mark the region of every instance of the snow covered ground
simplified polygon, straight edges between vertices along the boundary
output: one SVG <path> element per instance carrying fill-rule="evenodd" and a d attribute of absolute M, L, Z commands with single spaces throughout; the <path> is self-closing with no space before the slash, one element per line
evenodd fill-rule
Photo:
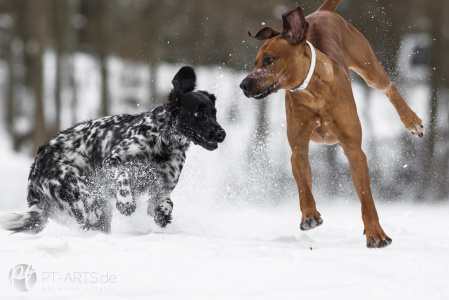
<path fill-rule="evenodd" d="M 160 299 L 304 299 L 449 299 L 449 208 L 448 204 L 434 205 L 392 204 L 385 202 L 377 204 L 383 228 L 393 239 L 393 244 L 385 249 L 366 249 L 359 204 L 356 199 L 316 199 L 325 224 L 311 232 L 300 232 L 299 227 L 300 214 L 296 198 L 288 199 L 282 207 L 259 206 L 245 202 L 217 200 L 216 195 L 200 193 L 197 199 L 188 176 L 194 171 L 193 164 L 187 164 L 173 199 L 175 203 L 173 223 L 165 229 L 160 229 L 140 211 L 132 217 L 116 216 L 113 223 L 113 233 L 109 235 L 89 232 L 84 234 L 51 222 L 42 233 L 35 236 L 20 234 L 12 235 L 0 230 L 0 281 L 1 299 L 72 299 L 87 298 L 98 299 L 133 298 Z M 31 159 L 0 149 L 2 158 L 0 176 L 0 213 L 24 210 L 27 175 Z M 31 264 L 37 276 L 36 284 L 27 292 L 19 292 L 11 286 L 7 276 L 11 268 L 19 264 Z M 197 153 L 192 149 L 193 158 Z"/>

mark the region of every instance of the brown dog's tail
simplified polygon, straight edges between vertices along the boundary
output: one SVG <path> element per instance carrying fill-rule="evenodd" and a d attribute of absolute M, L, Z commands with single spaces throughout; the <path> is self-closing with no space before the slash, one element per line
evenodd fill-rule
<path fill-rule="evenodd" d="M 324 11 L 322 10 L 334 12 L 339 4 L 340 4 L 342 0 L 327 0 L 319 7 L 318 11 Z"/>

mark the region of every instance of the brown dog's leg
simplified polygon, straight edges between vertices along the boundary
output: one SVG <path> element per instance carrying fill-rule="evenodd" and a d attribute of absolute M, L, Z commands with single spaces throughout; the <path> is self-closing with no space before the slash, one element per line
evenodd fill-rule
<path fill-rule="evenodd" d="M 351 39 L 357 41 L 356 43 L 352 42 L 347 43 L 348 47 L 344 55 L 347 60 L 349 68 L 352 69 L 362 77 L 369 86 L 377 89 L 385 93 L 397 111 L 403 124 L 413 135 L 422 137 L 424 133 L 424 129 L 422 124 L 422 120 L 414 113 L 401 96 L 396 87 L 391 81 L 384 69 L 378 61 L 369 43 L 364 36 L 353 27 L 351 25 Z"/>
<path fill-rule="evenodd" d="M 356 191 L 361 202 L 362 218 L 364 224 L 367 243 L 367 247 L 372 248 L 377 248 L 384 247 L 390 244 L 392 241 L 385 233 L 380 225 L 378 216 L 370 189 L 370 182 L 369 173 L 366 156 L 359 145 L 351 143 L 347 145 L 341 145 L 349 161 L 351 173 Z"/>
<path fill-rule="evenodd" d="M 301 230 L 309 230 L 321 225 L 323 221 L 319 213 L 316 208 L 316 203 L 312 194 L 311 187 L 312 187 L 311 180 L 311 170 L 308 158 L 308 145 L 305 149 L 297 150 L 292 153 L 291 159 L 293 174 L 297 184 L 300 202 L 300 208 L 302 213 L 302 217 L 300 227 Z"/>
<path fill-rule="evenodd" d="M 338 102 L 331 110 L 334 122 L 333 125 L 333 131 L 336 135 L 342 148 L 349 161 L 351 174 L 355 188 L 361 203 L 362 217 L 364 224 L 366 235 L 367 247 L 372 248 L 378 248 L 388 246 L 392 241 L 385 233 L 380 225 L 377 212 L 371 192 L 369 171 L 366 157 L 361 148 L 362 140 L 362 130 L 353 99 L 345 104 L 340 106 Z M 350 87 L 348 87 L 346 97 L 353 97 L 351 92 L 349 92 Z"/>
<path fill-rule="evenodd" d="M 301 230 L 309 230 L 321 225 L 323 221 L 319 213 L 316 208 L 316 204 L 312 192 L 312 180 L 311 169 L 308 157 L 310 136 L 312 132 L 318 125 L 316 118 L 307 108 L 296 106 L 294 112 L 287 99 L 286 103 L 287 119 L 287 135 L 292 151 L 291 161 L 293 174 L 298 188 L 300 204 L 300 208 L 302 213 L 302 217 L 300 227 Z"/>

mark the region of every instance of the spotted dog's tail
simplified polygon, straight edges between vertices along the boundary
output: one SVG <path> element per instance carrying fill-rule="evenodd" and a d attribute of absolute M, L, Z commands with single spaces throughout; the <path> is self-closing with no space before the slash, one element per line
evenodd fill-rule
<path fill-rule="evenodd" d="M 36 205 L 31 205 L 29 212 L 20 213 L 16 213 L 0 216 L 0 225 L 3 229 L 12 231 L 13 233 L 24 232 L 22 233 L 36 234 L 43 230 L 47 223 L 48 219 L 46 215 L 43 210 Z"/>
<path fill-rule="evenodd" d="M 324 10 L 334 12 L 339 4 L 340 4 L 342 0 L 327 0 L 319 7 L 318 11 L 322 11 Z"/>

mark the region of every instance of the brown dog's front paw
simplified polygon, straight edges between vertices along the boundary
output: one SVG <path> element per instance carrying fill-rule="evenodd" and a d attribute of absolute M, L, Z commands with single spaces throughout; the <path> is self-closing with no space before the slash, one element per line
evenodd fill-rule
<path fill-rule="evenodd" d="M 300 225 L 300 229 L 304 231 L 312 229 L 317 227 L 323 224 L 323 219 L 320 217 L 310 217 L 303 220 Z"/>
<path fill-rule="evenodd" d="M 388 237 L 386 239 L 374 241 L 374 239 L 369 240 L 367 243 L 367 248 L 382 248 L 386 247 L 392 243 L 392 239 Z"/>
<path fill-rule="evenodd" d="M 367 233 L 367 242 L 366 244 L 367 248 L 382 248 L 386 247 L 392 243 L 392 239 L 389 237 L 382 231 L 382 233 L 378 234 L 374 234 L 368 235 Z M 366 234 L 366 231 L 364 231 L 364 234 Z"/>

